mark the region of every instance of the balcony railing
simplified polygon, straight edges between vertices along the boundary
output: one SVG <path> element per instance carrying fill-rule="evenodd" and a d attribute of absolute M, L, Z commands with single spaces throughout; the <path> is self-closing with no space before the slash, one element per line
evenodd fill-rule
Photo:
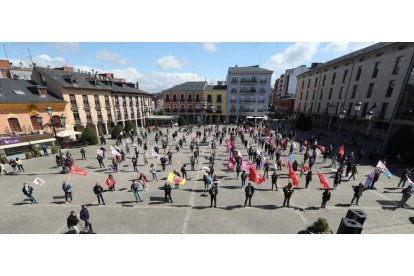
<path fill-rule="evenodd" d="M 237 79 L 233 79 L 232 78 L 231 83 L 237 83 Z"/>
<path fill-rule="evenodd" d="M 233 103 L 237 102 L 237 99 L 231 99 L 230 102 Z"/>
<path fill-rule="evenodd" d="M 193 109 L 187 109 L 187 112 L 191 113 L 192 111 L 193 113 Z"/>
<path fill-rule="evenodd" d="M 176 113 L 178 112 L 178 109 L 174 108 L 176 109 L 173 109 L 173 112 Z"/>
<path fill-rule="evenodd" d="M 240 99 L 240 102 L 247 103 L 253 103 L 257 101 L 254 99 Z"/>
<path fill-rule="evenodd" d="M 254 84 L 258 81 L 251 79 L 253 80 L 241 80 L 241 83 L 244 84 Z"/>
<path fill-rule="evenodd" d="M 258 103 L 264 103 L 266 101 L 264 100 L 260 100 L 259 98 Z"/>
<path fill-rule="evenodd" d="M 258 90 L 260 91 L 258 92 L 263 94 L 267 92 L 264 90 Z"/>
<path fill-rule="evenodd" d="M 180 113 L 185 113 L 185 109 L 180 109 Z"/>
<path fill-rule="evenodd" d="M 218 113 L 222 113 L 222 111 L 223 110 L 219 109 L 214 112 Z"/>
<path fill-rule="evenodd" d="M 171 112 L 171 109 L 167 108 L 169 109 L 165 109 L 165 112 Z"/>
<path fill-rule="evenodd" d="M 240 90 L 240 93 L 256 93 L 256 89 L 251 89 L 249 90 Z"/>
<path fill-rule="evenodd" d="M 236 112 L 236 109 L 235 108 L 231 108 L 230 111 L 231 112 Z"/>
<path fill-rule="evenodd" d="M 170 99 L 167 99 L 164 101 L 169 102 L 170 102 Z"/>
<path fill-rule="evenodd" d="M 266 80 L 260 80 L 260 83 L 266 83 Z"/>
<path fill-rule="evenodd" d="M 235 89 L 231 89 L 231 93 L 237 93 L 237 90 Z"/>

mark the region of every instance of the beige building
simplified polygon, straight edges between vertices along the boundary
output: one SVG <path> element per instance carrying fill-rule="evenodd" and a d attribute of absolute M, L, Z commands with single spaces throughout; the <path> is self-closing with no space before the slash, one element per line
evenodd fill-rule
<path fill-rule="evenodd" d="M 298 76 L 294 110 L 296 114 L 303 113 L 311 115 L 314 125 L 323 128 L 342 130 L 351 133 L 364 133 L 372 137 L 385 138 L 388 129 L 400 95 L 409 72 L 414 50 L 414 43 L 378 43 L 373 45 L 322 64 Z"/>
<path fill-rule="evenodd" d="M 207 101 L 206 114 L 206 122 L 212 124 L 221 122 L 222 124 L 225 120 L 227 115 L 226 113 L 227 97 L 227 85 L 223 82 L 219 81 L 216 85 L 207 85 L 203 93 L 203 98 Z"/>
<path fill-rule="evenodd" d="M 128 119 L 134 122 L 139 126 L 144 125 L 146 116 L 147 117 L 152 113 L 152 94 L 143 91 L 135 88 L 135 84 L 129 83 L 121 79 L 114 79 L 112 73 L 104 74 L 98 74 L 78 72 L 74 72 L 72 67 L 55 68 L 55 69 L 35 67 L 32 74 L 32 80 L 37 83 L 46 86 L 52 93 L 68 102 L 65 112 L 67 117 L 66 124 L 67 128 L 77 131 L 82 131 L 87 126 L 94 128 L 99 136 L 101 134 L 108 135 L 115 124 L 124 124 Z"/>

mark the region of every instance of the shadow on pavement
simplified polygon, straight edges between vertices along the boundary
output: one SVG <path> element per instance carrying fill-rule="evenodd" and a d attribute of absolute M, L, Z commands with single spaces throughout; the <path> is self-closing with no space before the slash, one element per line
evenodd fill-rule
<path fill-rule="evenodd" d="M 182 204 L 184 205 L 170 205 L 173 207 L 182 208 L 185 207 L 183 208 L 188 207 L 186 208 L 190 207 L 191 209 L 191 206 L 187 204 Z"/>
<path fill-rule="evenodd" d="M 337 203 L 339 204 L 335 204 L 335 206 L 340 207 L 349 207 L 353 204 L 349 204 Z"/>
<path fill-rule="evenodd" d="M 181 189 L 184 191 L 193 192 L 203 192 L 206 190 L 202 189 L 194 189 L 189 188 L 185 189 Z"/>
<path fill-rule="evenodd" d="M 413 224 L 414 224 L 414 217 L 409 217 L 409 221 Z"/>
<path fill-rule="evenodd" d="M 219 186 L 219 188 L 221 188 L 235 190 L 237 189 L 240 190 L 240 186 Z"/>
<path fill-rule="evenodd" d="M 230 210 L 228 211 L 238 208 L 242 208 L 243 206 L 239 204 L 240 205 L 234 205 L 223 207 L 219 207 L 219 209 Z"/>
<path fill-rule="evenodd" d="M 400 188 L 394 187 L 392 188 L 382 188 L 385 190 L 402 190 Z"/>
<path fill-rule="evenodd" d="M 310 207 L 308 207 L 303 209 L 304 211 L 309 210 L 319 210 L 320 208 L 321 207 L 312 206 Z"/>
<path fill-rule="evenodd" d="M 193 206 L 192 209 L 201 210 L 206 209 L 211 207 L 208 206 Z"/>
<path fill-rule="evenodd" d="M 267 210 L 274 210 L 279 208 L 281 208 L 275 205 L 255 205 L 251 207 L 253 207 Z"/>
<path fill-rule="evenodd" d="M 200 194 L 201 197 L 208 197 L 208 195 L 204 193 Z"/>
<path fill-rule="evenodd" d="M 381 206 L 382 204 L 382 208 L 388 208 L 392 207 L 390 208 L 395 208 L 399 205 L 400 201 L 388 200 L 376 200 Z"/>
<path fill-rule="evenodd" d="M 97 173 L 101 172 L 104 172 L 109 170 L 105 168 L 106 169 L 100 169 L 93 171 L 95 172 L 99 172 Z"/>
<path fill-rule="evenodd" d="M 256 191 L 266 191 L 264 192 L 269 191 L 275 191 L 277 190 L 267 189 L 259 188 L 255 188 Z"/>
<path fill-rule="evenodd" d="M 12 205 L 16 206 L 20 206 L 30 204 L 32 204 L 30 201 L 28 202 L 23 202 L 13 203 Z"/>

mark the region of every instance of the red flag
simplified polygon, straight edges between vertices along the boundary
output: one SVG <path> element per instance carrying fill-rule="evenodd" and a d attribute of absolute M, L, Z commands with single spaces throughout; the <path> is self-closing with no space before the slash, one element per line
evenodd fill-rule
<path fill-rule="evenodd" d="M 286 163 L 285 164 L 282 160 L 281 162 L 281 165 L 282 167 L 286 167 L 287 166 Z"/>
<path fill-rule="evenodd" d="M 228 169 L 232 171 L 234 171 L 235 165 L 235 163 L 232 157 L 230 157 L 228 161 Z"/>
<path fill-rule="evenodd" d="M 318 144 L 317 147 L 323 154 L 326 152 L 326 148 Z"/>
<path fill-rule="evenodd" d="M 109 188 L 111 188 L 115 183 L 116 185 L 116 181 L 112 178 L 107 177 L 104 182 L 108 187 Z"/>
<path fill-rule="evenodd" d="M 265 178 L 260 175 L 251 167 L 249 167 L 249 179 L 250 181 L 254 181 L 256 184 L 260 184 L 264 182 L 265 182 Z"/>
<path fill-rule="evenodd" d="M 344 145 L 341 145 L 340 147 L 339 154 L 341 159 L 343 157 L 345 149 L 344 151 Z"/>
<path fill-rule="evenodd" d="M 289 164 L 289 178 L 291 178 L 293 182 L 293 185 L 298 186 L 299 186 L 299 181 L 297 176 L 295 172 L 294 172 L 291 164 Z"/>
<path fill-rule="evenodd" d="M 87 176 L 87 172 L 73 165 L 72 164 L 70 171 L 71 174 L 78 174 L 83 176 Z"/>
<path fill-rule="evenodd" d="M 324 176 L 323 175 L 323 174 L 318 171 L 317 173 L 319 177 L 320 181 L 320 182 L 324 187 L 326 189 L 330 189 L 329 183 L 328 182 Z"/>

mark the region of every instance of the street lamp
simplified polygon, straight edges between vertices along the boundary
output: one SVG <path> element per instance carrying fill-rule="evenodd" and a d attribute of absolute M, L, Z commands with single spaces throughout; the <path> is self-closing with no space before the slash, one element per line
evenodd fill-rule
<path fill-rule="evenodd" d="M 338 133 L 340 132 L 343 120 L 345 117 L 347 113 L 347 112 L 348 111 L 344 110 L 342 111 L 341 111 L 339 115 L 340 123 L 339 127 L 338 128 Z"/>
<path fill-rule="evenodd" d="M 367 112 L 365 116 L 366 121 L 367 120 L 371 120 L 373 116 L 374 112 L 371 110 Z"/>
<path fill-rule="evenodd" d="M 362 102 L 360 101 L 358 101 L 355 105 L 354 111 L 355 109 L 354 120 L 352 126 L 351 134 L 353 135 L 356 122 L 357 122 L 357 115 L 359 111 L 360 111 L 362 106 Z"/>
<path fill-rule="evenodd" d="M 207 100 L 208 99 L 204 98 L 203 105 L 203 113 L 204 117 L 203 121 L 204 125 L 204 135 L 205 133 L 206 129 L 205 131 L 206 117 L 206 112 L 207 104 Z"/>
<path fill-rule="evenodd" d="M 57 136 L 55 127 L 55 123 L 52 116 L 53 115 L 53 111 L 51 107 L 49 106 L 45 109 L 50 118 L 50 120 L 48 124 L 45 124 L 45 126 L 47 126 L 52 127 L 54 135 L 58 148 L 60 159 L 60 164 L 63 171 L 63 160 L 62 156 L 61 147 Z M 36 118 L 37 122 L 43 127 L 43 117 L 38 114 L 37 113 Z M 62 125 L 64 126 L 66 121 L 66 117 L 62 114 L 60 117 L 61 126 Z"/>

